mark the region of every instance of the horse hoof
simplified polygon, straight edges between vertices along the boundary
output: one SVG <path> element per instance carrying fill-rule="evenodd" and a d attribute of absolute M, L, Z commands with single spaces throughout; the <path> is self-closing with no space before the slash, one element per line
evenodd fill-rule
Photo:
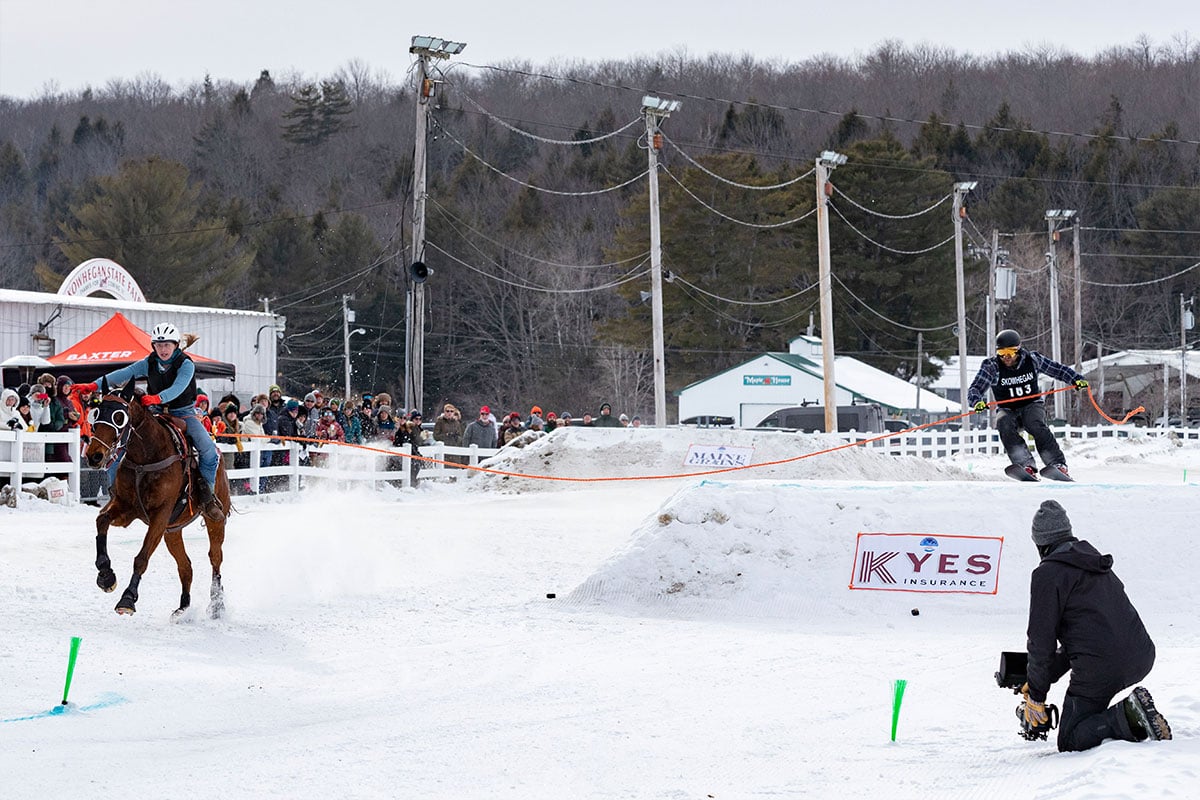
<path fill-rule="evenodd" d="M 112 592 L 115 588 L 117 582 L 115 574 L 112 570 L 103 570 L 98 573 L 96 581 L 99 588 L 108 593 Z"/>
<path fill-rule="evenodd" d="M 115 610 L 117 614 L 131 616 L 135 613 L 135 609 L 131 607 L 127 607 L 118 605 Z"/>
<path fill-rule="evenodd" d="M 190 607 L 181 607 L 172 612 L 171 617 L 172 621 L 177 621 L 184 617 Z"/>

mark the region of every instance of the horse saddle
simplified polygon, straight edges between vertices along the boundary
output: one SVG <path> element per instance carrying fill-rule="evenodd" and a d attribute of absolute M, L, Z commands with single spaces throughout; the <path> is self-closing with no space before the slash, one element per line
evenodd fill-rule
<path fill-rule="evenodd" d="M 186 477 L 181 493 L 172 512 L 169 522 L 173 523 L 182 515 L 187 508 L 189 499 L 193 494 L 193 486 L 197 485 L 199 480 L 198 471 L 198 458 L 187 435 L 186 421 L 167 413 L 155 414 L 156 420 L 166 428 L 170 434 L 176 453 L 188 467 L 185 471 Z"/>

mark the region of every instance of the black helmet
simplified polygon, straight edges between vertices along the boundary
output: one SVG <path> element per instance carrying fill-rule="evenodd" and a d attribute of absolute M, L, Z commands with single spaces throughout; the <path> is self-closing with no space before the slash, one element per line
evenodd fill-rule
<path fill-rule="evenodd" d="M 999 332 L 996 338 L 996 346 L 997 350 L 1004 348 L 1016 347 L 1020 347 L 1021 343 L 1021 336 L 1014 330 L 1010 329 L 1006 329 Z"/>

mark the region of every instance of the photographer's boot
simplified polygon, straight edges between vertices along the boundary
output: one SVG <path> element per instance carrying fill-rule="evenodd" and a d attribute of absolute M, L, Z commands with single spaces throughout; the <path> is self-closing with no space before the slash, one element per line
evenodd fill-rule
<path fill-rule="evenodd" d="M 1157 741 L 1170 740 L 1172 736 L 1168 722 L 1156 708 L 1148 690 L 1139 686 L 1123 701 L 1124 711 L 1133 733 L 1141 741 L 1148 739 Z"/>

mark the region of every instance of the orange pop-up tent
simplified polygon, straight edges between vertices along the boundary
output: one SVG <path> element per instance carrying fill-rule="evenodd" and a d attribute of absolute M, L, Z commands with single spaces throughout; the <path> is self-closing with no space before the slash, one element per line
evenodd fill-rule
<path fill-rule="evenodd" d="M 48 358 L 53 367 L 48 370 L 56 375 L 67 375 L 76 381 L 92 381 L 108 372 L 144 358 L 151 351 L 150 336 L 118 312 L 93 333 L 74 345 Z M 204 357 L 188 352 L 195 365 L 197 378 L 233 378 L 236 370 L 233 364 Z"/>

